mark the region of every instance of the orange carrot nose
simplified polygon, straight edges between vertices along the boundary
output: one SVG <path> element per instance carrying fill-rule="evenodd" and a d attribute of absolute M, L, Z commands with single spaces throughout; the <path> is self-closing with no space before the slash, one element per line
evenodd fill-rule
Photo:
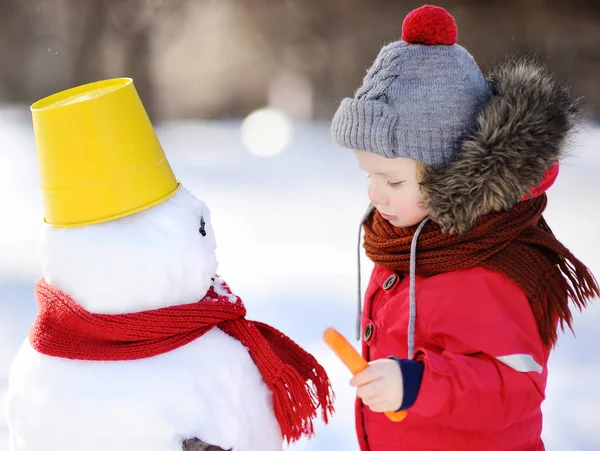
<path fill-rule="evenodd" d="M 324 331 L 323 338 L 325 342 L 345 365 L 350 370 L 353 375 L 360 373 L 368 367 L 368 362 L 362 358 L 360 354 L 355 349 L 339 332 L 332 328 L 329 328 Z M 406 411 L 402 411 L 398 412 L 386 412 L 385 414 L 391 421 L 398 422 L 402 421 L 407 415 Z"/>

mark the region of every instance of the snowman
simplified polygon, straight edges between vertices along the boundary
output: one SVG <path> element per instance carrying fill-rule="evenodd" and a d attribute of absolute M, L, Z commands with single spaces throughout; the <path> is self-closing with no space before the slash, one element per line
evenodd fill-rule
<path fill-rule="evenodd" d="M 313 357 L 280 332 L 263 323 L 246 320 L 243 303 L 217 274 L 216 243 L 207 206 L 177 182 L 130 78 L 104 80 L 64 91 L 36 102 L 31 108 L 41 175 L 45 215 L 41 241 L 42 277 L 34 289 L 39 312 L 11 367 L 5 410 L 9 429 L 9 451 L 179 451 L 184 450 L 281 451 L 284 444 L 313 434 L 313 421 L 320 410 L 325 423 L 332 410 L 330 385 L 324 370 Z"/>

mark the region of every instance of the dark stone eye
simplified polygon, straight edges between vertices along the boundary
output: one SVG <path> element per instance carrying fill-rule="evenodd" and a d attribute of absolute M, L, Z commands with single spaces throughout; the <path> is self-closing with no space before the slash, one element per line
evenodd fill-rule
<path fill-rule="evenodd" d="M 204 237 L 206 236 L 205 226 L 205 222 L 202 216 L 200 222 L 200 226 L 199 230 L 200 234 Z"/>

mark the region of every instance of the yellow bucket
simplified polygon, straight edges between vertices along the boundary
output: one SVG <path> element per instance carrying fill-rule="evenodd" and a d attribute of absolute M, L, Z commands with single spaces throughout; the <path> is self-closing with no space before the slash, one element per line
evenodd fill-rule
<path fill-rule="evenodd" d="M 83 85 L 63 91 L 40 100 L 31 106 L 34 131 L 40 169 L 46 223 L 58 227 L 75 227 L 105 222 L 135 213 L 160 203 L 174 194 L 179 186 L 133 83 L 131 78 L 117 78 Z"/>

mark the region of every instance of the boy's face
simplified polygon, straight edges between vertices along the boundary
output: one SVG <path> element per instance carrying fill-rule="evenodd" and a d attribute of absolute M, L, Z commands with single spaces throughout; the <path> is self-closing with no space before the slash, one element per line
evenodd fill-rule
<path fill-rule="evenodd" d="M 420 191 L 417 175 L 417 161 L 405 158 L 385 158 L 369 152 L 361 151 L 354 151 L 360 168 L 369 174 L 369 180 L 368 194 L 371 202 L 380 213 L 384 219 L 388 220 L 395 227 L 409 227 L 419 223 L 430 214 L 423 206 L 423 197 Z"/>

